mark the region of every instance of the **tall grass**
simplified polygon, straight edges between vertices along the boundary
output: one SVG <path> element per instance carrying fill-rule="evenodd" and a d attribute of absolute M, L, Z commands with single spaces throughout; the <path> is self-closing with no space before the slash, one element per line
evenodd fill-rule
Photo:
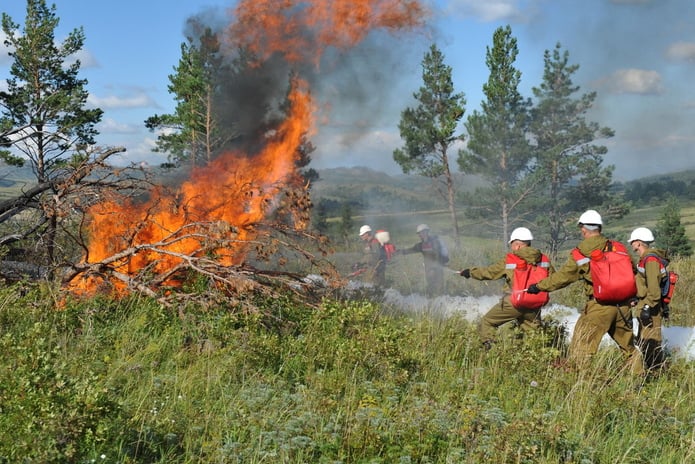
<path fill-rule="evenodd" d="M 61 310 L 54 309 L 54 289 L 22 283 L 0 291 L 0 462 L 253 463 L 483 463 L 593 463 L 690 462 L 695 455 L 693 428 L 695 379 L 692 362 L 675 357 L 664 374 L 649 381 L 628 375 L 622 368 L 623 361 L 616 349 L 603 349 L 588 372 L 569 371 L 556 363 L 564 348 L 552 324 L 542 331 L 522 337 L 511 327 L 490 351 L 482 350 L 475 325 L 463 318 L 400 314 L 372 302 L 325 300 L 318 311 L 290 298 L 260 302 L 262 308 L 282 318 L 265 319 L 262 313 L 245 311 L 240 306 L 165 308 L 149 299 L 135 297 L 119 301 L 100 299 L 70 303 Z M 695 271 L 681 262 L 682 273 L 691 277 Z"/>

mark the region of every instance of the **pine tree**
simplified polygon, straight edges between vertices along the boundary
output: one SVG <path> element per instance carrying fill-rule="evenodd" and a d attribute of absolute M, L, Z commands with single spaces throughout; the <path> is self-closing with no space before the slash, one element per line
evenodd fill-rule
<path fill-rule="evenodd" d="M 439 181 L 440 192 L 445 196 L 454 229 L 456 243 L 458 243 L 459 229 L 455 205 L 455 186 L 452 172 L 449 165 L 449 151 L 456 142 L 463 141 L 464 136 L 457 133 L 457 127 L 464 114 L 466 101 L 463 93 L 454 93 L 451 67 L 445 64 L 442 52 L 433 43 L 422 61 L 422 77 L 424 85 L 413 95 L 419 104 L 414 108 L 407 108 L 402 112 L 399 127 L 401 137 L 405 142 L 405 147 L 394 150 L 393 157 L 406 174 L 413 172 Z"/>
<path fill-rule="evenodd" d="M 7 149 L 0 151 L 0 158 L 9 164 L 21 166 L 28 161 L 39 185 L 50 185 L 49 189 L 38 199 L 44 219 L 38 222 L 45 227 L 39 227 L 46 245 L 46 253 L 49 261 L 53 263 L 60 205 L 51 203 L 56 196 L 60 178 L 65 176 L 65 170 L 70 162 L 77 163 L 84 161 L 86 148 L 96 143 L 95 137 L 98 133 L 95 127 L 102 117 L 102 109 L 86 109 L 88 93 L 86 89 L 87 80 L 78 78 L 81 62 L 74 57 L 83 47 L 85 39 L 82 28 L 72 30 L 60 45 L 55 42 L 55 30 L 59 23 L 55 6 L 47 7 L 45 0 L 27 0 L 25 24 L 20 34 L 20 25 L 4 12 L 2 16 L 2 29 L 6 37 L 4 43 L 9 49 L 12 62 L 6 91 L 0 92 L 0 127 L 5 134 L 2 141 Z"/>
<path fill-rule="evenodd" d="M 469 139 L 467 148 L 459 152 L 458 163 L 462 171 L 479 174 L 488 181 L 490 187 L 480 189 L 474 198 L 479 208 L 479 214 L 485 217 L 496 217 L 500 219 L 503 237 L 508 237 L 510 227 L 515 211 L 520 209 L 523 201 L 529 196 L 530 188 L 523 180 L 530 157 L 530 148 L 527 138 L 528 116 L 529 102 L 523 98 L 518 89 L 521 79 L 521 72 L 513 66 L 518 54 L 517 43 L 509 26 L 498 28 L 493 35 L 493 46 L 487 48 L 486 63 L 490 71 L 488 80 L 482 89 L 486 98 L 481 105 L 481 111 L 476 111 L 470 115 L 466 123 Z"/>
<path fill-rule="evenodd" d="M 349 203 L 344 203 L 341 208 L 341 221 L 339 227 L 339 232 L 345 244 L 346 248 L 348 248 L 351 241 L 350 238 L 354 232 L 354 222 L 352 214 L 352 209 Z"/>
<path fill-rule="evenodd" d="M 685 228 L 681 222 L 680 206 L 676 197 L 671 196 L 667 201 L 660 219 L 656 227 L 657 245 L 661 248 L 667 249 L 671 257 L 679 256 L 686 257 L 692 256 L 693 252 L 691 243 L 685 232 Z"/>
<path fill-rule="evenodd" d="M 586 114 L 592 107 L 596 96 L 595 92 L 574 96 L 580 89 L 571 80 L 579 66 L 569 64 L 569 53 L 562 50 L 558 43 L 552 53 L 546 49 L 544 56 L 544 73 L 541 85 L 532 89 L 537 102 L 531 112 L 532 116 L 531 129 L 535 143 L 535 167 L 534 178 L 538 184 L 536 209 L 543 212 L 537 223 L 549 231 L 549 241 L 550 254 L 554 257 L 562 244 L 571 236 L 566 229 L 566 224 L 575 224 L 569 218 L 590 207 L 596 208 L 604 202 L 609 194 L 613 167 L 602 167 L 603 156 L 607 151 L 606 147 L 594 143 L 595 139 L 611 137 L 614 132 L 610 129 L 586 120 Z"/>
<path fill-rule="evenodd" d="M 178 64 L 174 69 L 175 73 L 170 75 L 168 89 L 177 102 L 174 113 L 152 116 L 145 120 L 145 126 L 152 131 L 160 130 L 156 143 L 156 151 L 168 154 L 169 162 L 175 165 L 187 164 L 194 166 L 209 162 L 219 149 L 236 134 L 223 135 L 218 124 L 215 105 L 217 88 L 216 83 L 224 68 L 223 61 L 219 54 L 220 46 L 219 38 L 208 27 L 199 39 L 188 37 L 188 42 L 181 43 L 181 57 Z"/>
<path fill-rule="evenodd" d="M 314 229 L 318 232 L 322 234 L 327 234 L 329 226 L 327 221 L 328 215 L 327 210 L 326 203 L 323 199 L 318 202 L 316 207 L 313 212 L 313 223 Z"/>

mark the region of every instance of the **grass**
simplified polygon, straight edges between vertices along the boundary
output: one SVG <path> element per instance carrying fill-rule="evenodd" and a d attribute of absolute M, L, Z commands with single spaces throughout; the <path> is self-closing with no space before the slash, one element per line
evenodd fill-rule
<path fill-rule="evenodd" d="M 579 373 L 555 367 L 566 345 L 557 341 L 557 327 L 551 322 L 545 330 L 519 338 L 513 328 L 504 329 L 501 341 L 488 352 L 482 350 L 475 324 L 460 316 L 434 317 L 424 307 L 421 314 L 405 314 L 371 301 L 326 299 L 316 311 L 291 298 L 255 303 L 277 319 L 236 306 L 182 308 L 183 317 L 149 299 L 134 296 L 120 301 L 99 299 L 71 302 L 61 310 L 55 309 L 56 289 L 48 285 L 20 283 L 0 290 L 0 462 L 237 463 L 604 463 L 676 463 L 693 461 L 694 362 L 675 356 L 665 373 L 648 381 L 625 374 L 620 354 L 612 348 L 602 350 L 589 371 Z M 682 280 L 673 313 L 683 325 L 694 325 L 691 282 L 695 276 L 693 261 L 677 261 Z M 580 306 L 582 297 L 571 287 L 553 295 L 558 303 Z M 451 257 L 458 263 L 487 260 L 481 247 Z M 498 289 L 480 286 L 465 289 L 473 294 L 494 294 Z M 460 278 L 451 285 L 472 285 Z"/>

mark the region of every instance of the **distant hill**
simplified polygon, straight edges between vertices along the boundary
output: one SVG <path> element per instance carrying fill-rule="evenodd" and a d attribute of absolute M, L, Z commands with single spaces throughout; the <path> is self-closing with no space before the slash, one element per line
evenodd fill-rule
<path fill-rule="evenodd" d="M 348 202 L 355 210 L 379 212 L 400 211 L 414 211 L 427 210 L 435 208 L 445 208 L 446 204 L 443 198 L 437 194 L 433 180 L 422 176 L 412 175 L 391 175 L 365 167 L 357 167 L 319 170 L 319 180 L 312 185 L 312 199 L 315 204 L 322 202 L 330 210 L 339 209 L 343 203 Z M 478 186 L 483 185 L 478 177 L 456 174 L 456 181 L 458 186 L 463 186 L 465 191 L 472 191 Z"/>
<path fill-rule="evenodd" d="M 680 181 L 688 183 L 691 182 L 695 182 L 695 169 L 690 169 L 688 170 L 683 170 L 670 173 L 661 174 L 648 176 L 628 181 L 622 182 L 625 184 L 630 184 L 636 182 L 649 182 L 672 181 Z"/>

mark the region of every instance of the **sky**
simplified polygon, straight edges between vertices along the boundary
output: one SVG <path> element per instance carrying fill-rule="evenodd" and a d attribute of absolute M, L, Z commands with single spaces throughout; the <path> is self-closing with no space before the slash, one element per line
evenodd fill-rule
<path fill-rule="evenodd" d="M 695 2 L 686 0 L 422 0 L 430 12 L 425 29 L 396 36 L 377 35 L 359 47 L 359 51 L 323 80 L 315 92 L 323 111 L 312 141 L 316 147 L 310 166 L 319 169 L 343 166 L 365 166 L 395 175 L 401 172 L 391 153 L 402 144 L 397 127 L 402 109 L 414 105 L 413 94 L 422 85 L 421 60 L 432 42 L 442 50 L 446 64 L 451 67 L 456 92 L 466 94 L 465 118 L 479 108 L 483 97 L 482 88 L 490 73 L 484 59 L 496 28 L 510 24 L 520 52 L 514 65 L 522 74 L 520 90 L 525 97 L 532 97 L 532 88 L 541 85 L 544 53 L 559 43 L 569 54 L 570 63 L 580 65 L 573 82 L 581 88 L 575 96 L 596 91 L 595 106 L 586 118 L 615 130 L 616 136 L 601 142 L 609 148 L 604 162 L 615 166 L 614 178 L 619 181 L 695 168 L 691 147 L 695 139 L 695 88 L 691 77 L 695 71 Z M 166 155 L 152 151 L 157 136 L 144 127 L 144 120 L 152 115 L 171 113 L 176 103 L 168 91 L 169 77 L 177 63 L 192 20 L 218 27 L 233 23 L 234 0 L 124 0 L 108 2 L 89 0 L 53 0 L 60 23 L 55 36 L 60 42 L 70 30 L 82 27 L 87 41 L 80 56 L 82 70 L 79 76 L 88 80 L 89 104 L 104 110 L 98 141 L 102 146 L 124 146 L 127 150 L 117 161 L 124 164 L 145 162 L 154 166 L 166 160 Z M 23 27 L 26 7 L 24 0 L 0 0 L 0 9 Z M 6 88 L 10 62 L 6 49 L 0 42 L 0 90 Z"/>

